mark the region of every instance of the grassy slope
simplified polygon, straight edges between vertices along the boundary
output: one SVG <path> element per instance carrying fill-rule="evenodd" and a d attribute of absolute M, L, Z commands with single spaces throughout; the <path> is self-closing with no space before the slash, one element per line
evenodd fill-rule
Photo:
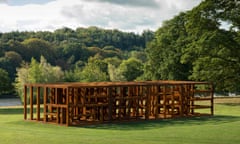
<path fill-rule="evenodd" d="M 81 143 L 88 144 L 92 143 L 97 144 L 105 144 L 109 143 L 120 144 L 139 144 L 143 143 L 154 144 L 217 144 L 238 144 L 240 140 L 239 134 L 240 130 L 240 104 L 216 104 L 215 109 L 215 116 L 211 117 L 184 119 L 167 120 L 140 122 L 135 122 L 116 124 L 110 124 L 82 127 L 67 127 L 54 125 L 23 121 L 22 108 L 0 108 L 0 143 L 7 144 L 33 144 L 31 143 L 42 144 L 50 143 L 53 144 L 62 144 Z"/>

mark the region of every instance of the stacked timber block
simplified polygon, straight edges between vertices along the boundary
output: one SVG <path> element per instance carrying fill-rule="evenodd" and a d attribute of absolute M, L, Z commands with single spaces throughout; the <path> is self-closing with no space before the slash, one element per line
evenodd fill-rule
<path fill-rule="evenodd" d="M 161 119 L 179 117 L 183 117 L 207 115 L 213 115 L 213 86 L 211 83 L 203 82 L 181 81 L 145 81 L 141 82 L 102 82 L 80 83 L 66 83 L 44 84 L 25 84 L 24 89 L 24 120 L 42 121 L 46 123 L 52 123 L 69 126 L 70 125 L 81 125 L 101 123 L 112 122 L 157 119 Z M 207 114 L 205 110 L 209 110 Z M 206 109 L 203 111 L 200 109 Z"/>

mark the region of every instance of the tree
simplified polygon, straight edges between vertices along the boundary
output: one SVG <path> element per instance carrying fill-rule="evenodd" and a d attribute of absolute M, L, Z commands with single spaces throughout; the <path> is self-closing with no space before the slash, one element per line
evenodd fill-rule
<path fill-rule="evenodd" d="M 143 65 L 141 61 L 137 59 L 133 58 L 129 58 L 128 60 L 123 60 L 121 64 L 119 66 L 120 75 L 124 76 L 127 81 L 131 81 L 135 80 L 135 79 L 143 74 Z"/>
<path fill-rule="evenodd" d="M 147 60 L 147 57 L 145 51 L 134 51 L 136 50 L 129 52 L 130 53 L 130 57 L 132 57 L 142 61 L 144 64 Z"/>
<path fill-rule="evenodd" d="M 63 81 L 63 78 L 64 74 L 61 69 L 61 68 L 57 66 L 53 66 L 49 64 L 43 56 L 41 56 L 40 61 L 40 62 L 33 58 L 32 59 L 30 64 L 24 63 L 23 62 L 22 67 L 17 69 L 17 76 L 15 80 L 15 86 L 18 93 L 21 98 L 22 98 L 22 89 L 26 83 L 51 83 Z"/>
<path fill-rule="evenodd" d="M 240 51 L 239 46 L 240 48 L 240 43 L 235 40 L 236 36 L 237 35 L 232 32 L 221 30 L 216 30 L 210 33 L 205 33 L 197 43 L 198 48 L 196 54 L 196 49 L 188 49 L 184 55 L 188 53 L 195 55 L 199 55 L 194 59 L 187 59 L 193 61 L 193 72 L 189 79 L 204 81 L 209 81 L 214 82 L 216 86 L 216 90 L 221 91 L 235 91 L 239 90 L 240 76 L 239 72 L 240 70 L 240 61 L 239 57 Z"/>
<path fill-rule="evenodd" d="M 227 22 L 230 26 L 230 30 L 234 30 L 234 29 L 239 31 L 240 29 L 240 21 L 239 17 L 240 9 L 240 4 L 238 0 L 216 0 L 214 4 L 217 6 L 215 6 L 216 10 L 218 19 L 222 19 L 220 20 Z"/>
<path fill-rule="evenodd" d="M 170 20 L 165 22 L 162 27 L 158 29 L 152 42 L 148 44 L 146 51 L 147 52 L 148 60 L 145 66 L 145 73 L 144 75 L 145 79 L 161 79 L 184 80 L 190 79 L 191 80 L 214 82 L 217 91 L 235 91 L 239 90 L 240 79 L 239 75 L 240 65 L 239 55 L 240 53 L 239 46 L 240 48 L 239 25 L 239 2 L 232 0 L 205 0 L 200 5 L 185 13 L 181 13 Z M 224 27 L 224 22 L 229 24 L 231 28 Z"/>
<path fill-rule="evenodd" d="M 108 64 L 108 70 L 110 81 L 116 82 L 117 81 L 126 81 L 126 79 L 123 75 L 123 74 L 120 70 L 120 69 L 115 66 L 111 64 Z"/>
<path fill-rule="evenodd" d="M 52 82 L 50 83 L 62 81 L 63 77 L 63 72 L 62 72 L 60 67 L 56 66 L 53 66 L 48 63 L 46 59 L 42 56 L 41 55 L 40 62 L 39 64 L 33 57 L 30 64 L 29 73 L 29 82 L 34 83 L 45 83 Z"/>
<path fill-rule="evenodd" d="M 77 66 L 79 65 L 75 65 L 74 69 L 72 71 L 71 69 L 67 71 L 65 71 L 64 76 L 64 81 L 67 82 L 80 82 L 83 78 L 82 73 L 82 69 L 84 68 Z"/>
<path fill-rule="evenodd" d="M 47 41 L 35 38 L 29 38 L 31 39 L 27 39 L 22 42 L 23 46 L 26 47 L 25 56 L 24 54 L 25 58 L 26 61 L 30 61 L 32 57 L 39 61 L 40 61 L 40 57 L 43 56 L 51 63 L 54 63 L 55 53 L 53 48 L 51 44 L 48 42 Z"/>
<path fill-rule="evenodd" d="M 6 70 L 0 68 L 0 95 L 6 93 L 12 92 L 13 90 L 13 85 L 12 87 L 10 79 Z"/>
<path fill-rule="evenodd" d="M 107 67 L 107 63 L 104 62 L 104 61 L 97 59 L 93 57 L 90 57 L 87 64 L 86 65 L 82 70 L 81 75 L 81 81 L 88 82 L 92 82 L 105 81 L 109 81 L 108 71 Z"/>
<path fill-rule="evenodd" d="M 8 51 L 6 52 L 5 52 L 3 57 L 0 57 L 0 68 L 1 68 L 7 71 L 10 78 L 11 82 L 14 82 L 15 77 L 16 73 L 16 68 L 21 65 L 19 64 L 22 62 L 22 58 L 21 55 L 20 55 L 17 53 L 13 51 Z"/>
<path fill-rule="evenodd" d="M 239 33 L 238 28 L 240 16 L 231 14 L 237 14 L 236 11 L 240 12 L 239 11 L 239 3 L 236 1 L 229 0 L 231 1 L 222 0 L 224 1 L 217 1 L 209 0 L 203 2 L 197 7 L 187 14 L 188 21 L 186 27 L 189 37 L 191 41 L 185 49 L 181 59 L 182 63 L 187 63 L 192 62 L 192 73 L 189 78 L 193 80 L 210 81 L 215 83 L 215 89 L 218 91 L 239 91 L 240 77 L 239 71 L 240 69 L 240 61 L 239 57 L 240 51 Z M 233 32 L 232 29 L 223 29 L 221 22 L 223 21 L 231 22 L 231 26 L 236 28 Z M 238 20 L 234 19 L 238 16 Z"/>
<path fill-rule="evenodd" d="M 145 42 L 144 46 L 147 47 L 147 44 L 153 40 L 154 38 L 154 32 L 150 30 L 144 30 L 142 34 L 143 40 L 144 38 L 144 44 Z"/>
<path fill-rule="evenodd" d="M 122 58 L 122 56 L 123 52 L 119 49 L 112 46 L 106 46 L 101 50 L 100 54 L 105 58 L 111 57 L 115 57 Z"/>
<path fill-rule="evenodd" d="M 189 63 L 183 64 L 180 62 L 181 56 L 181 54 L 183 50 L 186 46 L 187 41 L 188 41 L 186 37 L 188 36 L 185 27 L 185 13 L 182 13 L 177 16 L 175 16 L 172 20 L 166 21 L 164 23 L 162 27 L 158 29 L 156 33 L 155 32 L 155 37 L 151 43 L 149 43 L 146 49 L 148 60 L 145 65 L 145 79 L 156 80 L 162 79 L 165 80 L 186 80 L 189 74 Z"/>
<path fill-rule="evenodd" d="M 109 58 L 105 58 L 104 61 L 106 63 L 109 65 L 110 64 L 116 67 L 117 67 L 121 64 L 122 60 L 117 57 L 111 57 Z"/>
<path fill-rule="evenodd" d="M 7 50 L 4 52 L 10 51 L 18 53 L 22 58 L 23 59 L 27 60 L 26 59 L 28 56 L 28 49 L 20 42 L 12 39 L 10 40 L 6 43 L 5 49 Z"/>

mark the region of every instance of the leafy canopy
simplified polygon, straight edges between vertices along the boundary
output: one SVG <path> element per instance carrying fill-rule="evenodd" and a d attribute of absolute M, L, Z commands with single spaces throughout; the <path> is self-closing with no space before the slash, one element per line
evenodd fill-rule
<path fill-rule="evenodd" d="M 147 63 L 145 65 L 145 73 L 144 75 L 146 79 L 156 79 L 187 80 L 207 81 L 214 82 L 217 91 L 236 91 L 240 90 L 240 44 L 240 34 L 239 29 L 240 21 L 240 3 L 235 0 L 205 0 L 200 5 L 185 13 L 181 13 L 170 20 L 165 22 L 163 25 L 155 34 L 154 40 L 147 46 L 146 51 L 148 59 Z M 229 28 L 224 25 L 226 22 L 229 26 Z"/>

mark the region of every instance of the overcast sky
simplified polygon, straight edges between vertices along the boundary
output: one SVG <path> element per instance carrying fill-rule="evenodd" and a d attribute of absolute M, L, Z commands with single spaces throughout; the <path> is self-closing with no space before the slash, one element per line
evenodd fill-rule
<path fill-rule="evenodd" d="M 118 29 L 124 31 L 141 33 L 145 29 L 155 30 L 160 27 L 163 21 L 170 19 L 179 12 L 189 10 L 198 5 L 202 0 L 0 0 L 0 32 L 21 31 L 53 31 L 58 28 L 67 27 L 74 29 L 78 27 L 83 27 L 96 26 L 109 29 Z"/>

